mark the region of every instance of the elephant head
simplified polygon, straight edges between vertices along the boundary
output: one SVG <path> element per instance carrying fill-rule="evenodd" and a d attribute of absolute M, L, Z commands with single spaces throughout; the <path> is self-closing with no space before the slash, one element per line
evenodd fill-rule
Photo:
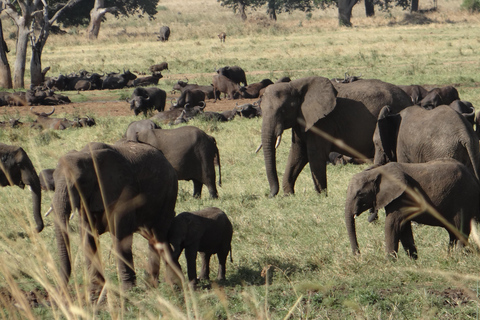
<path fill-rule="evenodd" d="M 37 232 L 42 231 L 44 226 L 40 210 L 41 210 L 41 192 L 40 181 L 32 163 L 25 151 L 20 147 L 3 144 L 0 144 L 0 186 L 11 186 L 16 185 L 23 188 L 27 185 L 30 187 L 32 196 L 33 208 L 33 213 Z"/>
<path fill-rule="evenodd" d="M 310 77 L 296 80 L 286 83 L 279 83 L 268 86 L 263 96 L 261 105 L 263 121 L 262 124 L 262 142 L 267 176 L 270 186 L 270 197 L 275 196 L 279 190 L 279 186 L 276 165 L 275 141 L 279 141 L 284 130 L 291 128 L 297 128 L 303 132 L 310 130 L 315 123 L 326 116 L 333 111 L 336 105 L 336 96 L 337 92 L 329 80 L 321 77 Z"/>
<path fill-rule="evenodd" d="M 386 206 L 394 200 L 401 196 L 406 191 L 407 185 L 407 177 L 403 171 L 399 168 L 397 163 L 392 163 L 387 166 L 374 166 L 353 176 L 349 184 L 347 191 L 345 210 L 345 222 L 353 254 L 359 253 L 359 248 L 356 235 L 355 218 L 368 209 L 378 210 Z"/>
<path fill-rule="evenodd" d="M 397 135 L 401 120 L 401 116 L 398 114 L 392 114 L 389 106 L 384 106 L 380 112 L 374 134 L 373 140 L 375 148 L 374 164 L 381 165 L 391 162 L 397 161 L 396 149 L 397 145 Z"/>

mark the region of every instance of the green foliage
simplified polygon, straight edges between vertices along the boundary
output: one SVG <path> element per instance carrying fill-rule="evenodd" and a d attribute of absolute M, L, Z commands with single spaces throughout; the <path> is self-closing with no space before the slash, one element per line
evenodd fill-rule
<path fill-rule="evenodd" d="M 461 8 L 470 12 L 479 12 L 480 10 L 480 0 L 463 0 L 462 5 L 461 3 Z"/>

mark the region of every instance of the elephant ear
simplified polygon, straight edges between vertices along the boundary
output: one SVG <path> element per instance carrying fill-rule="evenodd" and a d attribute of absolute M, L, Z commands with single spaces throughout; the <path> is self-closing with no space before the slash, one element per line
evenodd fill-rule
<path fill-rule="evenodd" d="M 335 109 L 336 101 L 337 91 L 332 84 L 329 79 L 322 77 L 309 77 L 290 82 L 291 85 L 296 88 L 303 99 L 300 109 L 300 115 L 305 122 L 305 131 L 307 131 L 319 120 L 325 117 Z"/>
<path fill-rule="evenodd" d="M 396 161 L 397 157 L 396 153 L 397 143 L 397 137 L 400 124 L 402 119 L 400 114 L 392 114 L 389 106 L 384 106 L 380 112 L 377 122 L 377 126 L 374 138 L 375 142 L 383 151 L 387 161 L 385 162 L 392 162 Z M 375 158 L 377 159 L 377 154 Z"/>
<path fill-rule="evenodd" d="M 376 169 L 379 173 L 375 182 L 376 192 L 376 201 L 374 207 L 375 211 L 383 208 L 402 195 L 406 191 L 407 187 L 407 178 L 404 172 L 399 167 L 399 163 L 391 163 L 384 166 L 381 166 Z"/>
<path fill-rule="evenodd" d="M 19 166 L 21 175 L 21 179 L 24 184 L 34 187 L 39 187 L 39 181 L 38 176 L 34 167 L 30 159 L 26 153 L 23 148 L 19 148 L 16 152 L 14 157 L 16 162 Z"/>

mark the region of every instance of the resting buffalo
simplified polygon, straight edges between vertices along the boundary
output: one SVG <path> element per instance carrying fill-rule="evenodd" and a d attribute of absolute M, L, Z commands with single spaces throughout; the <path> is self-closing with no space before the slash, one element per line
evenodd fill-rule
<path fill-rule="evenodd" d="M 269 79 L 264 79 L 259 82 L 248 85 L 249 86 L 241 87 L 239 90 L 243 98 L 247 98 L 251 99 L 254 98 L 258 98 L 260 95 L 260 91 L 268 86 L 274 83 Z"/>
<path fill-rule="evenodd" d="M 112 73 L 108 75 L 104 78 L 102 88 L 105 89 L 119 89 L 123 88 L 127 85 L 130 80 L 133 80 L 137 78 L 137 76 L 129 71 L 128 69 L 126 72 L 125 70 L 123 74 L 116 73 Z"/>
<path fill-rule="evenodd" d="M 134 80 L 129 81 L 128 86 L 138 87 L 141 86 L 157 85 L 159 81 L 163 76 L 160 72 L 156 72 L 149 76 L 143 77 L 134 79 Z"/>
<path fill-rule="evenodd" d="M 184 108 L 187 104 L 191 107 L 199 106 L 204 107 L 205 107 L 205 93 L 202 91 L 197 89 L 193 89 L 193 90 L 188 89 L 183 91 L 181 95 L 178 99 L 176 104 L 174 106 L 172 103 L 171 109 L 176 108 Z"/>
<path fill-rule="evenodd" d="M 419 85 L 397 85 L 410 96 L 413 104 L 419 104 L 419 102 L 429 93 L 426 89 Z"/>
<path fill-rule="evenodd" d="M 234 82 L 230 79 L 222 75 L 218 74 L 214 75 L 212 80 L 215 96 L 215 101 L 220 98 L 220 94 L 217 95 L 217 92 L 224 93 L 227 98 L 227 95 L 229 100 L 233 99 L 237 99 L 241 96 L 239 91 L 240 87 L 239 84 Z"/>
<path fill-rule="evenodd" d="M 179 81 L 173 86 L 173 90 L 176 90 L 182 92 L 186 90 L 194 90 L 194 89 L 203 91 L 205 94 L 207 99 L 214 99 L 215 97 L 215 93 L 212 85 L 206 85 L 190 84 L 187 82 L 183 81 Z M 218 97 L 220 94 L 218 91 L 217 93 Z"/>
<path fill-rule="evenodd" d="M 160 72 L 164 70 L 168 70 L 168 63 L 166 62 L 161 62 L 163 63 L 153 65 L 149 67 L 149 70 L 151 73 Z"/>
<path fill-rule="evenodd" d="M 241 67 L 237 66 L 227 66 L 220 68 L 217 70 L 217 74 L 225 76 L 233 81 L 233 82 L 238 84 L 243 83 L 244 86 L 247 86 L 247 82 L 245 72 Z"/>
<path fill-rule="evenodd" d="M 164 111 L 166 100 L 166 92 L 163 90 L 156 87 L 152 87 L 146 88 L 139 87 L 134 90 L 131 97 L 131 100 L 126 99 L 130 104 L 130 109 L 134 111 L 135 115 L 138 115 L 141 111 L 146 116 L 148 112 L 154 111 L 154 109 L 160 112 Z"/>
<path fill-rule="evenodd" d="M 166 111 L 160 112 L 151 117 L 150 120 L 164 124 L 172 124 L 180 118 L 186 121 L 181 122 L 186 122 L 202 112 L 204 110 L 199 107 L 189 107 L 188 105 L 184 108 L 176 108 Z"/>

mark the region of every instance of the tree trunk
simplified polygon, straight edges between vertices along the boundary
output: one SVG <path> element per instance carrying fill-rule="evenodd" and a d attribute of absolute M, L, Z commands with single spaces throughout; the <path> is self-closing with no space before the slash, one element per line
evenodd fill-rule
<path fill-rule="evenodd" d="M 351 27 L 352 25 L 350 21 L 353 7 L 357 2 L 359 0 L 340 0 L 338 1 L 339 25 L 342 26 L 346 26 Z"/>
<path fill-rule="evenodd" d="M 267 12 L 271 20 L 277 20 L 276 13 L 276 5 L 275 0 L 269 0 L 268 4 L 268 8 Z"/>
<path fill-rule="evenodd" d="M 3 31 L 1 20 L 0 21 L 0 56 L 1 60 L 0 65 L 0 87 L 3 88 L 8 88 L 8 89 L 12 88 L 12 83 L 11 70 L 8 61 L 6 53 L 8 52 L 8 49 L 4 40 Z"/>
<path fill-rule="evenodd" d="M 240 1 L 239 4 L 238 9 L 242 20 L 245 21 L 247 20 L 247 16 L 245 10 L 245 3 L 242 1 Z"/>
<path fill-rule="evenodd" d="M 97 39 L 101 25 L 102 20 L 106 13 L 115 13 L 118 9 L 115 7 L 111 7 L 105 8 L 104 0 L 95 0 L 95 4 L 93 8 L 90 13 L 90 21 L 89 25 L 87 29 L 87 35 L 90 40 Z"/>
<path fill-rule="evenodd" d="M 375 11 L 373 1 L 371 0 L 365 0 L 365 9 L 366 15 L 367 17 L 371 17 L 375 15 Z M 417 1 L 419 0 L 415 0 Z"/>
<path fill-rule="evenodd" d="M 418 4 L 419 4 L 418 0 L 412 0 L 411 5 L 411 12 L 418 12 Z"/>
<path fill-rule="evenodd" d="M 24 80 L 26 59 L 28 39 L 29 39 L 29 28 L 25 24 L 24 19 L 22 19 L 22 23 L 18 25 L 17 39 L 16 48 L 16 57 L 15 61 L 14 70 L 13 86 L 15 89 L 24 88 Z"/>

